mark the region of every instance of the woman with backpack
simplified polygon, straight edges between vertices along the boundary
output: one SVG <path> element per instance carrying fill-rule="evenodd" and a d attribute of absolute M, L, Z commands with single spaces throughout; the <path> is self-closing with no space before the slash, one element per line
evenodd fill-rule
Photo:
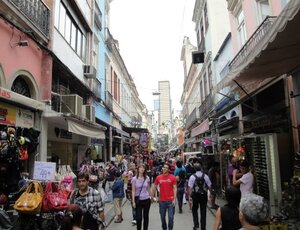
<path fill-rule="evenodd" d="M 185 192 L 186 174 L 186 171 L 184 167 L 182 167 L 182 163 L 181 161 L 177 161 L 176 164 L 176 168 L 174 172 L 174 176 L 176 177 L 177 183 L 177 196 L 179 211 L 179 213 L 183 213 L 182 212 L 183 197 Z"/>

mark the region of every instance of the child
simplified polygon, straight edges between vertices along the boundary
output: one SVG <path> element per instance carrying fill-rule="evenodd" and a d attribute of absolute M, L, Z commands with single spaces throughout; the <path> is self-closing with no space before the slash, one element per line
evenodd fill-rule
<path fill-rule="evenodd" d="M 124 183 L 122 179 L 121 178 L 121 173 L 117 171 L 115 174 L 115 180 L 112 186 L 113 196 L 113 200 L 115 215 L 115 223 L 120 223 L 123 221 L 122 214 L 122 202 L 125 195 L 124 190 Z"/>

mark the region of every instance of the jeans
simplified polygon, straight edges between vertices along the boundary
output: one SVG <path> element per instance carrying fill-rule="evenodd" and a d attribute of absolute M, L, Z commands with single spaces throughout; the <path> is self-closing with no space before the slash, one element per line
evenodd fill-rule
<path fill-rule="evenodd" d="M 133 220 L 136 220 L 136 208 L 133 208 L 132 206 L 132 212 Z"/>
<path fill-rule="evenodd" d="M 206 230 L 206 216 L 207 202 L 208 198 L 207 197 L 207 193 L 206 193 L 199 195 L 191 197 L 193 198 L 192 211 L 194 226 L 195 228 L 199 228 L 198 210 L 200 204 L 200 210 L 201 226 L 201 230 Z"/>
<path fill-rule="evenodd" d="M 159 204 L 159 210 L 161 219 L 162 227 L 163 230 L 173 230 L 174 218 L 175 207 L 173 205 L 172 201 L 160 201 Z M 166 213 L 168 210 L 168 227 L 167 229 L 166 217 Z"/>
<path fill-rule="evenodd" d="M 177 198 L 178 202 L 179 210 L 182 210 L 183 199 L 184 193 L 184 187 L 178 187 L 177 192 Z"/>
<path fill-rule="evenodd" d="M 142 219 L 143 221 L 143 230 L 148 230 L 149 220 L 149 212 L 151 203 L 150 199 L 146 199 L 148 200 L 140 200 L 138 205 L 136 207 L 136 216 L 137 226 L 137 230 L 141 230 L 142 224 Z"/>

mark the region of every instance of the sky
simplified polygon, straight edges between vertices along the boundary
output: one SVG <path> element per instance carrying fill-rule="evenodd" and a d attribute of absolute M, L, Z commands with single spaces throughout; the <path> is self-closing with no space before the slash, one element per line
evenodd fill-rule
<path fill-rule="evenodd" d="M 119 42 L 120 53 L 125 63 L 127 69 L 134 81 L 142 103 L 145 104 L 148 110 L 153 110 L 153 103 L 154 97 L 152 93 L 158 90 L 158 81 L 170 80 L 172 108 L 176 110 L 181 110 L 180 99 L 182 94 L 184 73 L 183 72 L 183 64 L 180 58 L 183 41 L 184 36 L 188 36 L 193 44 L 196 45 L 195 36 L 195 24 L 192 19 L 195 0 L 113 0 L 110 5 L 110 31 L 115 39 Z"/>

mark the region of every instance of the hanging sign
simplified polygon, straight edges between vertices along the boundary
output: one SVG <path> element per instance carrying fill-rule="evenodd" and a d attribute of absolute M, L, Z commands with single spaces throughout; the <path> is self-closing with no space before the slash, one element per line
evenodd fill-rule
<path fill-rule="evenodd" d="M 16 107 L 9 105 L 5 103 L 0 102 L 0 124 L 11 125 L 15 126 L 16 124 Z"/>
<path fill-rule="evenodd" d="M 17 110 L 16 121 L 16 126 L 21 127 L 28 128 L 32 128 L 34 125 L 34 113 L 29 110 L 25 110 L 25 109 L 18 108 Z"/>
<path fill-rule="evenodd" d="M 36 180 L 40 180 L 44 181 L 49 180 L 54 181 L 55 179 L 56 167 L 56 163 L 54 162 L 47 162 L 35 161 L 34 164 L 34 172 L 33 179 Z"/>

